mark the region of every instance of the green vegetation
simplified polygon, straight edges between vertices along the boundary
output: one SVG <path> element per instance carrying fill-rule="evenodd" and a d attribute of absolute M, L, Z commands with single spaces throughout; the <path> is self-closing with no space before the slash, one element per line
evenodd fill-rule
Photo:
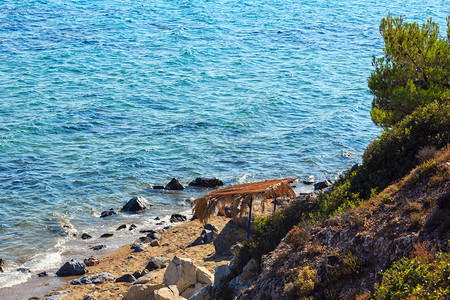
<path fill-rule="evenodd" d="M 426 243 L 425 245 L 416 245 L 416 255 L 412 258 L 404 258 L 393 264 L 391 268 L 382 273 L 383 277 L 382 282 L 375 295 L 375 299 L 445 299 L 450 293 L 450 255 L 445 253 L 434 253 L 434 249 L 428 251 Z"/>
<path fill-rule="evenodd" d="M 449 100 L 450 76 L 450 25 L 447 34 L 449 40 L 439 39 L 439 27 L 431 19 L 421 27 L 416 23 L 405 23 L 401 17 L 393 17 L 389 15 L 381 21 L 380 31 L 385 43 L 384 56 L 380 58 L 373 58 L 373 64 L 375 70 L 368 79 L 368 85 L 374 97 L 371 114 L 374 123 L 385 128 L 391 127 L 413 112 L 417 107 L 421 107 L 435 101 L 443 103 Z M 450 24 L 450 17 L 446 23 Z"/>
<path fill-rule="evenodd" d="M 330 194 L 320 194 L 318 200 L 293 202 L 286 209 L 278 211 L 267 217 L 257 217 L 254 224 L 254 231 L 251 241 L 245 242 L 237 258 L 235 273 L 240 273 L 244 265 L 252 258 L 260 259 L 262 255 L 274 250 L 289 231 L 286 241 L 297 249 L 303 247 L 310 239 L 309 225 L 346 210 L 348 206 L 354 207 L 382 191 L 393 182 L 402 178 L 416 167 L 418 163 L 423 163 L 417 178 L 408 178 L 411 184 L 432 172 L 437 174 L 433 180 L 437 184 L 449 174 L 436 172 L 436 161 L 432 159 L 437 150 L 449 144 L 450 140 L 450 15 L 447 21 L 449 26 L 447 41 L 438 37 L 439 29 L 431 19 L 421 27 L 416 24 L 404 23 L 401 17 L 397 18 L 389 16 L 381 21 L 380 30 L 386 44 L 383 57 L 373 61 L 375 70 L 368 79 L 369 87 L 374 96 L 371 115 L 374 122 L 384 128 L 383 133 L 367 147 L 363 155 L 362 164 L 349 170 L 337 179 Z M 439 254 L 436 261 L 425 263 L 419 259 L 404 260 L 394 265 L 393 270 L 385 273 L 385 278 L 378 294 L 378 299 L 390 299 L 393 285 L 401 284 L 394 280 L 401 280 L 400 272 L 410 273 L 415 272 L 428 278 L 429 282 L 410 295 L 426 295 L 432 285 L 437 289 L 442 281 L 440 276 L 445 273 L 449 286 L 448 255 Z M 300 294 L 306 295 L 314 289 L 314 273 L 309 269 L 302 268 L 296 288 Z M 343 264 L 332 272 L 335 277 L 349 276 L 359 272 L 360 262 L 355 256 L 349 256 Z M 422 226 L 422 211 L 411 207 L 410 228 L 418 228 Z M 395 186 L 381 195 L 381 201 L 388 203 L 394 200 Z M 312 256 L 321 251 L 321 245 L 315 245 Z M 355 219 L 354 227 L 360 227 L 365 221 Z M 417 281 L 415 277 L 405 284 L 413 286 Z M 416 266 L 413 271 L 408 264 Z M 435 267 L 442 262 L 442 268 Z M 435 226 L 429 222 L 428 227 Z"/>

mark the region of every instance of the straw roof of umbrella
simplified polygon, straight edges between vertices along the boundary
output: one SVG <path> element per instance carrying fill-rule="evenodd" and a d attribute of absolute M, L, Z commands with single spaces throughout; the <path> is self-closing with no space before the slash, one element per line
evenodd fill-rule
<path fill-rule="evenodd" d="M 232 216 L 235 221 L 239 210 L 239 217 L 241 217 L 246 211 L 253 200 L 260 200 L 262 205 L 262 211 L 264 211 L 265 205 L 266 202 L 272 199 L 284 197 L 294 199 L 295 197 L 295 193 L 290 184 L 295 178 L 285 178 L 283 179 L 276 179 L 264 181 L 234 185 L 228 187 L 213 191 L 207 195 L 201 197 L 193 201 L 193 213 L 198 219 L 204 223 L 206 223 L 209 217 L 216 213 L 216 207 L 225 216 L 225 206 L 230 206 Z"/>

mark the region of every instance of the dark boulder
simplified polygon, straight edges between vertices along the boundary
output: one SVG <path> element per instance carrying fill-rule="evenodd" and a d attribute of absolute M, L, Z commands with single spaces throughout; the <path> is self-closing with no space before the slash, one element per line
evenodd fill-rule
<path fill-rule="evenodd" d="M 98 245 L 90 247 L 90 249 L 95 250 L 95 251 L 100 250 L 106 248 L 106 245 Z"/>
<path fill-rule="evenodd" d="M 108 238 L 113 236 L 115 234 L 111 233 L 107 233 L 103 234 L 99 237 L 102 238 Z"/>
<path fill-rule="evenodd" d="M 175 213 L 177 214 L 172 214 L 170 220 L 171 223 L 178 222 L 183 222 L 187 220 L 187 217 L 183 215 L 179 214 Z"/>
<path fill-rule="evenodd" d="M 117 231 L 124 229 L 126 229 L 127 225 L 123 224 L 119 226 L 116 230 Z"/>
<path fill-rule="evenodd" d="M 48 276 L 48 273 L 45 271 L 41 272 L 36 275 L 39 277 L 44 277 Z"/>
<path fill-rule="evenodd" d="M 19 268 L 15 270 L 18 272 L 20 272 L 25 274 L 27 273 L 31 273 L 31 270 L 28 268 Z"/>
<path fill-rule="evenodd" d="M 92 238 L 92 236 L 86 233 L 84 233 L 81 235 L 81 239 L 88 239 Z"/>
<path fill-rule="evenodd" d="M 201 178 L 199 177 L 189 183 L 189 186 L 207 188 L 214 188 L 219 186 L 223 186 L 224 183 L 220 180 L 217 178 Z"/>
<path fill-rule="evenodd" d="M 187 247 L 191 247 L 204 244 L 208 244 L 211 243 L 218 234 L 218 227 L 217 230 L 210 230 L 204 229 L 201 233 L 199 237 L 193 242 L 188 245 Z"/>
<path fill-rule="evenodd" d="M 163 188 L 166 190 L 183 190 L 185 189 L 183 185 L 181 184 L 177 178 L 172 178 L 172 180 Z"/>
<path fill-rule="evenodd" d="M 130 231 L 134 230 L 134 229 L 138 227 L 134 224 L 131 224 L 129 228 Z"/>
<path fill-rule="evenodd" d="M 116 209 L 112 208 L 110 209 L 102 212 L 100 217 L 103 217 L 101 218 L 113 215 L 115 215 L 119 212 Z"/>
<path fill-rule="evenodd" d="M 134 197 L 128 201 L 122 208 L 121 211 L 132 212 L 141 212 L 145 210 L 152 205 L 148 204 L 148 200 L 142 197 Z"/>
<path fill-rule="evenodd" d="M 145 268 L 146 269 L 150 271 L 158 269 L 161 269 L 166 267 L 167 262 L 169 262 L 169 259 L 166 257 L 152 257 Z"/>
<path fill-rule="evenodd" d="M 132 275 L 130 274 L 126 274 L 116 279 L 115 282 L 133 282 L 137 279 Z"/>
<path fill-rule="evenodd" d="M 157 189 L 160 190 L 164 189 L 164 186 L 160 185 L 155 185 L 154 184 L 153 189 Z"/>
<path fill-rule="evenodd" d="M 314 184 L 314 190 L 321 190 L 329 187 L 333 185 L 332 184 L 331 181 L 327 180 L 323 181 L 321 181 Z"/>
<path fill-rule="evenodd" d="M 148 237 L 153 240 L 156 239 L 160 239 L 162 235 L 163 231 L 161 230 L 154 230 L 150 231 L 147 235 L 147 237 Z"/>
<path fill-rule="evenodd" d="M 86 265 L 81 261 L 78 259 L 73 259 L 70 261 L 65 263 L 55 274 L 61 277 L 70 276 L 81 275 L 85 274 L 88 270 L 86 269 Z"/>
<path fill-rule="evenodd" d="M 135 271 L 132 275 L 137 279 L 149 273 L 150 272 L 149 270 L 144 268 L 143 270 L 139 270 Z"/>
<path fill-rule="evenodd" d="M 91 257 L 84 259 L 84 262 L 86 266 L 93 266 L 98 265 L 100 261 L 96 258 L 97 257 L 92 256 Z"/>

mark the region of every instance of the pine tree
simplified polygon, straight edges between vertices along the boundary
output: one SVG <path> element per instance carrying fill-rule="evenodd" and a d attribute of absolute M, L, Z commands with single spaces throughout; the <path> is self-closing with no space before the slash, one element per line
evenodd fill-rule
<path fill-rule="evenodd" d="M 405 23 L 402 17 L 393 17 L 389 15 L 381 20 L 380 31 L 385 43 L 384 56 L 379 58 L 374 57 L 372 63 L 375 69 L 367 80 L 371 92 L 374 96 L 372 107 L 371 116 L 374 123 L 384 128 L 390 128 L 419 107 L 423 107 L 434 101 L 443 102 L 450 101 L 450 15 L 447 19 L 447 40 L 439 37 L 439 26 L 430 19 L 420 27 L 417 23 Z"/>

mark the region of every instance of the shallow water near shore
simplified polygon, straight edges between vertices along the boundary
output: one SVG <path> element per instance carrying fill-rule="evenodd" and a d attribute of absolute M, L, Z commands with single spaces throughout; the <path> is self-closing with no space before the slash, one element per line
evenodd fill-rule
<path fill-rule="evenodd" d="M 155 217 L 168 217 L 171 213 L 189 210 L 191 200 L 209 191 L 190 188 L 181 192 L 153 190 L 150 186 L 167 183 L 172 177 L 178 177 L 184 185 L 199 176 L 218 177 L 228 184 L 284 177 L 334 178 L 342 171 L 358 162 L 365 146 L 381 132 L 370 120 L 371 95 L 368 91 L 366 78 L 371 73 L 371 55 L 380 55 L 383 44 L 378 31 L 380 20 L 390 12 L 394 15 L 404 14 L 405 20 L 422 23 L 432 16 L 445 34 L 446 1 L 379 1 L 375 2 L 347 1 L 126 1 L 109 0 L 91 1 L 57 1 L 5 0 L 0 2 L 0 257 L 8 261 L 8 271 L 0 276 L 0 288 L 24 282 L 38 272 L 57 267 L 68 257 L 80 257 L 93 254 L 89 246 L 108 243 L 107 251 L 133 240 L 139 233 L 114 230 L 121 224 L 136 224 L 139 228 L 156 227 Z M 106 218 L 98 218 L 101 212 L 110 208 L 120 209 L 133 196 L 147 197 L 153 205 L 151 210 L 139 215 L 123 214 Z M 85 232 L 94 235 L 93 241 L 85 242 L 75 236 Z M 105 232 L 115 232 L 113 240 L 105 242 L 98 237 Z M 16 272 L 16 268 L 29 268 L 33 273 Z"/>

